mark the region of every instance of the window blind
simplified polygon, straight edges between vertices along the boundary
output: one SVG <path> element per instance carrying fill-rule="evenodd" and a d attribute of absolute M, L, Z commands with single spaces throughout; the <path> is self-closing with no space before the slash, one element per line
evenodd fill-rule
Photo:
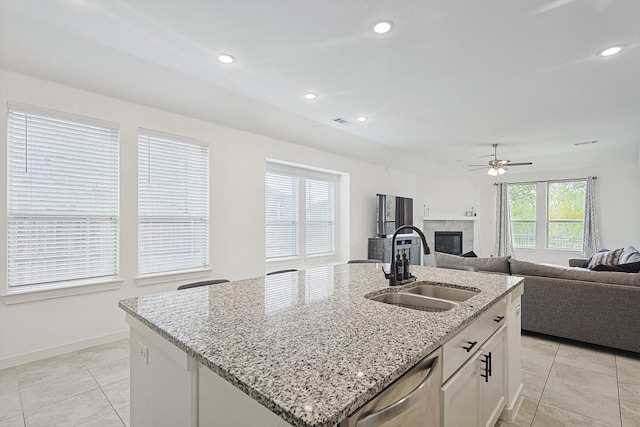
<path fill-rule="evenodd" d="M 297 256 L 299 252 L 298 240 L 299 230 L 299 190 L 298 177 L 268 172 L 265 179 L 266 185 L 266 259 Z"/>
<path fill-rule="evenodd" d="M 334 252 L 334 238 L 335 234 L 334 219 L 335 208 L 334 199 L 334 192 L 335 184 L 331 182 L 308 179 L 305 180 L 306 192 L 306 255 L 313 255 L 329 253 Z"/>
<path fill-rule="evenodd" d="M 209 265 L 209 158 L 208 147 L 172 138 L 166 138 L 147 131 L 140 131 L 138 139 L 138 274 L 148 274 L 202 268 Z"/>
<path fill-rule="evenodd" d="M 119 193 L 119 131 L 116 125 L 102 124 L 87 118 L 10 104 L 8 111 L 8 249 L 8 287 L 16 289 L 32 286 L 53 286 L 83 284 L 116 277 L 118 273 Z"/>

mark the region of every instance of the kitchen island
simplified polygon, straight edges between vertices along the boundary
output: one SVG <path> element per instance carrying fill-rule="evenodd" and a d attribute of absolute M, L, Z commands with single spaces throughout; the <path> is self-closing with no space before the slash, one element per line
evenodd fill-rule
<path fill-rule="evenodd" d="M 519 366 L 519 299 L 523 286 L 523 278 L 423 267 L 412 268 L 418 282 L 408 285 L 390 288 L 378 264 L 349 264 L 318 268 L 124 300 L 120 302 L 131 328 L 131 422 L 134 427 L 212 425 L 205 421 L 219 402 L 237 393 L 243 401 L 234 409 L 226 402 L 224 409 L 233 412 L 250 426 L 253 412 L 262 425 L 314 427 L 335 426 L 428 355 L 445 344 L 499 302 L 507 300 L 507 384 L 506 408 L 514 411 L 520 389 Z M 428 312 L 395 306 L 367 299 L 375 294 L 400 291 L 417 283 L 426 283 L 479 290 L 476 295 L 448 311 Z M 218 397 L 206 398 L 213 388 Z"/>

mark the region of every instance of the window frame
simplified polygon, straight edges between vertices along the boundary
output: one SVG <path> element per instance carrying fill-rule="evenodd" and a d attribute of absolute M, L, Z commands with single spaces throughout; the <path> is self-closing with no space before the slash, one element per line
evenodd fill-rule
<path fill-rule="evenodd" d="M 514 249 L 525 249 L 529 250 L 536 249 L 540 246 L 538 243 L 540 234 L 538 229 L 539 207 L 538 197 L 539 189 L 537 183 L 532 182 L 530 183 L 520 183 L 508 184 L 508 194 L 510 194 L 511 187 L 518 186 L 532 185 L 535 192 L 535 196 L 534 200 L 535 204 L 534 211 L 535 211 L 535 215 L 533 219 L 524 220 L 518 219 L 514 220 L 511 216 L 509 219 L 511 228 L 512 242 Z M 534 246 L 522 246 L 516 245 L 515 240 L 515 236 L 513 232 L 514 228 L 513 226 L 514 222 L 521 223 L 528 223 L 533 224 L 536 233 L 534 237 Z M 511 199 L 509 197 L 509 203 L 511 203 Z M 510 216 L 511 214 L 511 208 L 510 210 Z"/>
<path fill-rule="evenodd" d="M 93 292 L 117 288 L 122 281 L 119 277 L 120 267 L 120 126 L 116 123 L 61 111 L 9 101 L 7 105 L 6 125 L 7 133 L 7 171 L 6 194 L 7 212 L 5 257 L 7 277 L 0 291 L 6 304 L 11 304 Z M 32 149 L 39 149 L 53 147 L 60 153 L 78 153 L 71 150 L 82 150 L 90 137 L 95 147 L 102 147 L 110 160 L 105 170 L 107 174 L 96 183 L 108 185 L 111 196 L 101 200 L 111 200 L 107 204 L 103 204 L 88 212 L 85 207 L 86 203 L 78 203 L 75 207 L 75 211 L 59 210 L 56 206 L 65 200 L 57 200 L 47 191 L 48 207 L 45 213 L 18 209 L 12 213 L 12 193 L 20 190 L 21 185 L 18 180 L 12 188 L 14 173 L 10 163 L 18 158 L 10 151 L 17 149 L 10 133 L 15 132 L 13 114 L 24 115 L 25 133 L 29 128 L 28 115 L 37 116 L 32 123 L 38 129 L 44 129 L 45 133 L 41 133 Z M 97 271 L 81 277 L 46 277 L 36 283 L 10 284 L 9 278 L 11 249 L 10 229 L 11 218 L 26 218 L 35 216 L 40 218 L 44 215 L 70 221 L 74 218 L 85 222 L 90 218 L 109 218 L 108 227 L 111 231 L 107 233 L 108 239 L 98 247 L 110 250 L 113 255 L 107 264 L 113 263 L 108 274 L 98 274 L 92 277 Z M 56 171 L 41 167 L 40 171 L 35 171 L 41 181 Z M 64 160 L 64 155 L 60 155 L 58 167 L 68 167 L 70 160 Z M 51 145 L 50 141 L 54 140 L 61 135 L 66 138 L 56 145 Z M 55 189 L 66 195 L 63 183 Z M 27 139 L 25 140 L 25 156 L 29 155 Z M 60 126 L 61 133 L 55 133 L 55 126 Z M 52 256 L 56 254 L 56 250 L 48 252 Z M 69 147 L 69 151 L 63 151 L 65 145 Z M 91 193 L 93 201 L 94 186 Z M 47 159 L 54 159 L 47 154 Z M 76 171 L 83 171 L 80 166 Z M 47 240 L 53 243 L 58 240 Z"/>
<path fill-rule="evenodd" d="M 536 189 L 536 220 L 530 222 L 535 222 L 536 232 L 536 242 L 535 246 L 517 246 L 515 243 L 512 226 L 512 240 L 515 251 L 538 251 L 580 253 L 582 248 L 568 248 L 550 247 L 548 243 L 549 241 L 549 224 L 554 223 L 580 222 L 584 225 L 584 216 L 582 220 L 551 220 L 549 213 L 550 206 L 549 199 L 549 184 L 568 182 L 585 182 L 585 179 L 561 179 L 559 180 L 539 181 L 523 182 L 508 184 L 509 186 L 522 185 L 534 185 Z M 510 225 L 514 222 L 510 217 Z"/>
<path fill-rule="evenodd" d="M 265 172 L 265 261 L 271 269 L 278 267 L 294 267 L 303 268 L 308 265 L 326 264 L 338 261 L 340 244 L 340 184 L 342 173 L 325 169 L 275 160 L 267 158 Z M 283 175 L 298 178 L 298 254 L 293 256 L 267 258 L 266 248 L 267 242 L 267 234 L 266 229 L 267 225 L 266 212 L 267 203 L 266 184 L 266 177 L 268 173 Z M 306 213 L 306 179 L 321 181 L 333 182 L 333 247 L 331 252 L 317 254 L 306 254 L 306 224 L 307 220 Z"/>
<path fill-rule="evenodd" d="M 583 182 L 585 185 L 585 197 L 586 195 L 586 179 L 569 179 L 565 180 L 558 180 L 548 181 L 546 184 L 546 198 L 545 235 L 545 249 L 553 251 L 563 251 L 582 252 L 582 241 L 579 248 L 559 247 L 552 247 L 549 245 L 550 233 L 550 225 L 553 223 L 581 223 L 584 231 L 584 211 L 583 214 L 582 220 L 569 220 L 565 219 L 559 220 L 554 220 L 550 219 L 550 209 L 551 207 L 549 186 L 552 184 L 574 182 L 572 183 Z"/>
<path fill-rule="evenodd" d="M 178 277 L 182 279 L 201 277 L 202 273 L 211 271 L 211 244 L 210 240 L 211 220 L 211 199 L 210 190 L 211 166 L 209 144 L 204 142 L 185 137 L 143 128 L 138 128 L 137 139 L 137 151 L 138 155 L 137 170 L 137 176 L 138 180 L 136 222 L 138 235 L 137 242 L 137 252 L 136 275 L 135 279 L 138 285 L 147 285 L 163 283 L 174 280 Z M 154 139 L 159 142 L 188 145 L 205 150 L 206 168 L 206 191 L 200 192 L 206 196 L 206 218 L 202 221 L 195 221 L 204 223 L 205 230 L 203 234 L 205 235 L 204 254 L 199 255 L 204 261 L 204 265 L 192 266 L 181 269 L 171 269 L 160 271 L 141 271 L 141 215 L 141 188 L 140 181 L 143 177 L 141 173 L 141 142 L 145 137 L 150 148 Z M 173 217 L 183 219 L 171 224 L 184 224 L 184 217 Z M 154 222 L 144 221 L 145 226 Z M 163 215 L 163 219 L 169 218 Z M 165 220 L 163 224 L 169 224 Z"/>

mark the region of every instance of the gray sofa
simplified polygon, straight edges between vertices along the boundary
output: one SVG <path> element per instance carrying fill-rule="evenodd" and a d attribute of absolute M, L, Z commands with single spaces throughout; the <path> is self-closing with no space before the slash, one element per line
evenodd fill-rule
<path fill-rule="evenodd" d="M 567 267 L 521 261 L 508 257 L 478 258 L 466 258 L 447 254 L 435 253 L 436 267 L 446 267 L 457 265 L 469 266 L 482 272 L 518 275 L 525 278 L 525 289 L 522 299 L 522 329 L 529 331 L 640 353 L 640 273 L 631 273 L 596 271 L 578 267 Z"/>

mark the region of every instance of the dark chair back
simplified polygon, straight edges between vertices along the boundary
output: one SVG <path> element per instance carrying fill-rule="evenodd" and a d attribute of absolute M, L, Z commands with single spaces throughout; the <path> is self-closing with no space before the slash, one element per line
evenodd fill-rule
<path fill-rule="evenodd" d="M 286 269 L 284 270 L 274 271 L 266 274 L 267 276 L 279 274 L 283 273 L 294 272 L 299 271 L 296 269 Z"/>
<path fill-rule="evenodd" d="M 210 280 L 198 282 L 187 284 L 182 285 L 177 288 L 179 290 L 187 289 L 197 287 L 210 285 L 215 284 L 226 283 L 230 281 L 226 279 L 212 279 L 214 280 Z"/>

